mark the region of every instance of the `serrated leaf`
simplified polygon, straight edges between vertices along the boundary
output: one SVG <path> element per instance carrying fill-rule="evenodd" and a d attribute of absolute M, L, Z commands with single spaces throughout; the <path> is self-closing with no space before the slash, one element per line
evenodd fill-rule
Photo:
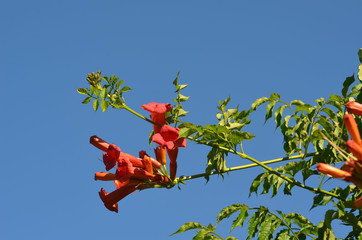
<path fill-rule="evenodd" d="M 96 112 L 99 106 L 99 100 L 97 99 L 96 98 L 93 102 L 93 108 Z"/>
<path fill-rule="evenodd" d="M 253 181 L 250 187 L 249 194 L 249 198 L 254 191 L 257 195 L 257 191 L 261 183 L 264 179 L 266 176 L 266 174 L 264 173 L 262 173 L 258 175 Z"/>
<path fill-rule="evenodd" d="M 245 208 L 239 209 L 240 212 L 237 218 L 233 221 L 231 230 L 230 231 L 230 232 L 233 231 L 234 228 L 238 227 L 242 227 L 245 220 L 246 219 L 249 217 L 248 210 L 248 208 L 245 204 Z"/>
<path fill-rule="evenodd" d="M 179 228 L 176 232 L 170 235 L 170 236 L 183 232 L 194 229 L 202 229 L 204 228 L 200 223 L 196 222 L 190 222 L 186 223 Z"/>
<path fill-rule="evenodd" d="M 270 100 L 268 99 L 270 98 L 265 97 L 261 97 L 263 98 L 260 98 L 254 101 L 251 106 L 251 111 L 255 111 L 260 105 Z"/>
<path fill-rule="evenodd" d="M 257 239 L 263 240 L 267 240 L 272 239 L 273 235 L 272 235 L 274 228 L 273 230 L 272 223 L 273 223 L 271 218 L 270 217 L 266 217 L 266 218 L 261 224 L 260 228 L 259 233 L 258 232 L 259 238 Z"/>
<path fill-rule="evenodd" d="M 218 214 L 217 219 L 217 223 L 218 223 L 223 220 L 223 219 L 228 218 L 234 213 L 238 211 L 250 209 L 249 208 L 247 205 L 243 204 L 233 204 L 233 205 L 223 208 L 221 212 Z"/>
<path fill-rule="evenodd" d="M 102 112 L 105 112 L 107 110 L 109 103 L 107 101 L 103 100 L 102 99 L 101 104 Z"/>
<path fill-rule="evenodd" d="M 84 95 L 88 95 L 88 93 L 87 89 L 83 88 L 79 88 L 78 87 L 77 92 Z"/>
<path fill-rule="evenodd" d="M 86 97 L 82 102 L 84 104 L 85 104 L 89 103 L 92 98 L 93 97 L 88 96 L 90 97 Z"/>

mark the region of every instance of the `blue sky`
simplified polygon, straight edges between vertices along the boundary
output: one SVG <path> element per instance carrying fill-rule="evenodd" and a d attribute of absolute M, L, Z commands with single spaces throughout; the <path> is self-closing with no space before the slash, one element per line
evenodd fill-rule
<path fill-rule="evenodd" d="M 302 190 L 295 190 L 292 197 L 248 196 L 251 180 L 263 170 L 258 168 L 232 173 L 224 179 L 215 175 L 207 185 L 203 179 L 188 182 L 181 190 L 152 189 L 132 194 L 119 203 L 120 213 L 115 214 L 106 210 L 98 197 L 98 191 L 102 186 L 111 192 L 113 185 L 92 180 L 94 172 L 103 170 L 103 165 L 99 160 L 102 153 L 89 144 L 89 137 L 95 134 L 118 145 L 126 152 L 136 155 L 140 149 L 151 151 L 148 146 L 148 136 L 151 126 L 128 113 L 111 109 L 105 113 L 94 112 L 89 105 L 80 104 L 83 99 L 76 91 L 77 87 L 86 87 L 86 74 L 100 69 L 104 74 L 120 76 L 134 90 L 125 94 L 127 103 L 140 112 L 149 115 L 139 107 L 148 102 L 171 102 L 174 97 L 172 81 L 180 70 L 180 83 L 190 84 L 183 94 L 191 97 L 184 107 L 191 112 L 186 120 L 197 124 L 216 123 L 217 102 L 231 96 L 231 105 L 247 110 L 255 99 L 277 92 L 287 101 L 298 99 L 306 102 L 335 93 L 339 93 L 344 79 L 357 71 L 358 62 L 357 51 L 362 47 L 360 17 L 361 1 L 305 1 L 301 2 L 279 1 L 49 1 L 30 1 L 7 1 L 2 3 L 0 51 L 1 107 L 2 112 L 0 145 L 2 150 L 0 185 L 4 195 L 0 199 L 0 239 L 98 239 L 105 237 L 124 239 L 191 239 L 192 232 L 167 238 L 185 222 L 197 221 L 205 225 L 215 223 L 217 214 L 222 208 L 235 203 L 243 203 L 255 206 L 262 204 L 272 209 L 279 209 L 286 213 L 299 211 L 316 223 L 321 220 L 320 215 L 323 211 L 309 209 L 312 203 L 312 195 Z M 258 136 L 245 146 L 247 153 L 259 160 L 267 160 L 282 156 L 282 139 L 271 122 L 264 125 L 264 109 L 252 115 L 252 125 L 247 129 Z M 179 174 L 188 175 L 202 172 L 205 167 L 208 148 L 190 143 L 179 155 Z M 247 162 L 231 156 L 227 166 L 236 166 Z M 235 229 L 232 235 L 241 239 L 245 238 L 245 229 Z M 220 233 L 227 237 L 229 224 L 220 224 Z M 336 235 L 342 237 L 344 229 L 336 222 Z M 330 184 L 346 185 L 336 181 Z"/>

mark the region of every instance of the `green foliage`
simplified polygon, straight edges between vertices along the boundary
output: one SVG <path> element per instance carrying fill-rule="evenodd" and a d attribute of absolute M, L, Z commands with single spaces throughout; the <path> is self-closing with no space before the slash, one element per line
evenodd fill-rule
<path fill-rule="evenodd" d="M 110 105 L 114 108 L 120 109 L 124 107 L 125 101 L 123 97 L 123 93 L 131 90 L 131 88 L 127 86 L 122 87 L 123 80 L 119 80 L 119 77 L 115 77 L 115 74 L 110 77 L 105 76 L 101 76 L 101 71 L 100 73 L 98 69 L 97 73 L 91 72 L 93 73 L 88 74 L 87 80 L 89 84 L 89 88 L 77 88 L 78 93 L 88 96 L 82 101 L 83 104 L 87 104 L 93 99 L 92 105 L 95 112 L 98 110 L 99 106 L 101 106 L 102 112 L 106 111 Z"/>
<path fill-rule="evenodd" d="M 185 96 L 180 93 L 181 90 L 185 89 L 188 85 L 180 85 L 178 82 L 180 72 L 178 72 L 176 77 L 173 83 L 176 89 L 175 93 L 177 94 L 175 99 L 172 100 L 177 104 L 173 107 L 172 111 L 167 113 L 166 118 L 166 123 L 169 124 L 175 123 L 175 127 L 177 127 L 178 122 L 179 123 L 183 121 L 179 120 L 180 117 L 184 117 L 186 116 L 188 112 L 183 109 L 183 104 L 181 104 L 185 102 L 190 98 L 186 96 Z"/>
<path fill-rule="evenodd" d="M 247 221 L 248 227 L 248 239 L 258 236 L 258 239 L 305 239 L 306 236 L 311 236 L 318 237 L 318 228 L 314 225 L 305 217 L 297 213 L 284 214 L 279 211 L 274 212 L 263 206 L 252 208 L 244 204 L 234 204 L 223 209 L 217 216 L 217 223 L 214 228 L 212 224 L 205 227 L 198 223 L 189 222 L 180 227 L 180 229 L 172 235 L 180 233 L 187 230 L 200 229 L 195 236 L 196 237 L 202 233 L 204 238 L 193 238 L 196 239 L 206 239 L 205 235 L 216 236 L 216 239 L 223 239 L 215 232 L 218 225 L 222 220 L 235 216 L 232 225 L 231 231 L 238 227 L 243 227 L 244 222 Z M 229 236 L 225 239 L 235 239 L 237 238 Z"/>

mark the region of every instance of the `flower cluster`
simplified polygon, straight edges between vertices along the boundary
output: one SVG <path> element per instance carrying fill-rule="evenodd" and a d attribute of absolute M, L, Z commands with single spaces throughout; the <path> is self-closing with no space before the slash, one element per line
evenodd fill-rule
<path fill-rule="evenodd" d="M 103 161 L 106 172 L 95 172 L 95 180 L 109 181 L 113 181 L 117 189 L 110 193 L 101 188 L 99 195 L 106 208 L 111 211 L 118 212 L 118 202 L 125 197 L 136 190 L 141 190 L 156 187 L 168 187 L 176 177 L 177 164 L 176 161 L 179 147 L 186 147 L 186 138 L 179 138 L 178 129 L 165 124 L 165 114 L 173 109 L 170 104 L 156 103 L 153 102 L 146 105 L 142 105 L 143 108 L 151 113 L 151 118 L 154 123 L 154 134 L 151 140 L 159 145 L 155 150 L 156 159 L 152 158 L 144 151 L 140 151 L 138 157 L 122 152 L 120 148 L 113 144 L 108 143 L 95 135 L 90 138 L 90 143 L 99 149 L 103 151 Z M 162 171 L 162 167 L 167 163 L 166 153 L 167 151 L 170 161 L 170 176 L 164 171 Z M 107 172 L 116 167 L 115 173 Z"/>
<path fill-rule="evenodd" d="M 362 189 L 362 142 L 358 128 L 355 119 L 351 113 L 362 116 L 362 104 L 355 102 L 348 102 L 346 105 L 347 111 L 351 114 L 346 114 L 344 117 L 344 122 L 347 129 L 352 139 L 346 142 L 347 149 L 354 155 L 355 159 L 351 158 L 346 162 L 344 164 L 341 169 L 334 167 L 324 163 L 319 163 L 317 166 L 317 170 L 332 177 L 342 179 L 348 182 L 354 183 L 358 188 Z M 362 207 L 362 197 L 354 200 L 354 207 L 358 208 Z"/>
<path fill-rule="evenodd" d="M 170 177 L 172 181 L 176 178 L 177 164 L 176 160 L 178 155 L 178 147 L 186 147 L 186 138 L 179 138 L 179 128 L 174 128 L 168 125 L 165 125 L 165 113 L 172 110 L 172 106 L 169 104 L 151 102 L 150 104 L 140 106 L 144 109 L 151 112 L 151 119 L 156 124 L 153 124 L 154 130 L 154 134 L 151 140 L 159 145 L 155 150 L 156 159 L 160 161 L 164 166 L 166 163 L 166 150 L 170 160 Z"/>

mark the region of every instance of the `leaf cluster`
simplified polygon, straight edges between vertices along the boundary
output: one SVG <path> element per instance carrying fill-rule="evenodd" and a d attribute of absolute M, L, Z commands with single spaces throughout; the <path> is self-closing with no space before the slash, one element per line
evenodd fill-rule
<path fill-rule="evenodd" d="M 230 233 L 236 228 L 243 227 L 245 221 L 247 221 L 248 226 L 247 230 L 249 235 L 247 239 L 251 239 L 257 236 L 261 240 L 268 239 L 306 239 L 307 236 L 317 238 L 318 234 L 318 228 L 314 225 L 306 218 L 300 214 L 294 213 L 285 214 L 280 211 L 271 211 L 267 208 L 263 206 L 252 208 L 244 204 L 233 204 L 233 205 L 226 207 L 218 214 L 216 227 L 211 224 L 205 227 L 199 223 L 195 222 L 189 222 L 180 227 L 179 230 L 172 234 L 172 235 L 184 232 L 190 230 L 198 230 L 197 233 L 193 239 L 224 239 L 215 232 L 217 225 L 223 220 L 235 216 L 232 223 L 232 227 Z M 236 237 L 229 236 L 225 239 L 237 239 Z"/>
<path fill-rule="evenodd" d="M 93 100 L 92 106 L 95 111 L 101 106 L 102 112 L 106 111 L 110 105 L 115 108 L 121 109 L 124 105 L 125 101 L 123 97 L 123 93 L 131 90 L 131 88 L 127 86 L 121 86 L 124 82 L 124 80 L 120 80 L 120 78 L 113 75 L 110 77 L 105 76 L 101 76 L 101 71 L 100 73 L 98 69 L 97 73 L 91 72 L 93 73 L 88 74 L 87 80 L 89 84 L 89 88 L 77 88 L 78 93 L 88 96 L 81 103 L 86 104 Z"/>

